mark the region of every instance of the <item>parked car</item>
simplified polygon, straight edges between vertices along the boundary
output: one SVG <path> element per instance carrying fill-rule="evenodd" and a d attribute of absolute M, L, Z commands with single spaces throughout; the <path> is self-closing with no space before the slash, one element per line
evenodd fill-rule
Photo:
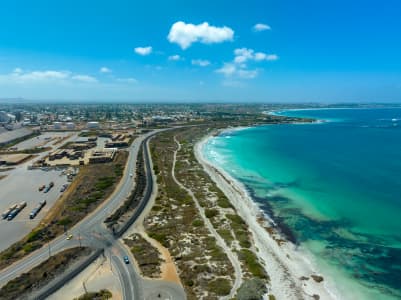
<path fill-rule="evenodd" d="M 44 190 L 46 186 L 45 185 L 41 185 L 43 186 L 40 186 L 38 190 L 41 191 L 43 191 Z"/>
<path fill-rule="evenodd" d="M 67 189 L 68 185 L 69 184 L 65 184 L 61 187 L 60 192 L 63 192 Z"/>

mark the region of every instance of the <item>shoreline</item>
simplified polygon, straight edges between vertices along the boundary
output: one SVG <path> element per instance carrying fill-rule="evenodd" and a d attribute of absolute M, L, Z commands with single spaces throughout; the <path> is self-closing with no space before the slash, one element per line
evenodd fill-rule
<path fill-rule="evenodd" d="M 335 288 L 331 286 L 331 279 L 329 283 L 323 275 L 323 282 L 319 282 L 310 277 L 313 275 L 321 276 L 317 269 L 312 262 L 314 258 L 308 253 L 304 253 L 294 244 L 284 237 L 277 229 L 277 224 L 266 212 L 262 210 L 256 201 L 254 201 L 244 185 L 233 178 L 223 170 L 212 165 L 204 156 L 202 152 L 202 148 L 207 141 L 217 135 L 234 130 L 242 130 L 250 127 L 242 128 L 227 128 L 213 132 L 201 139 L 195 146 L 194 152 L 197 159 L 202 166 L 216 184 L 224 193 L 236 209 L 238 214 L 246 221 L 252 234 L 255 245 L 258 250 L 255 254 L 264 262 L 266 271 L 271 277 L 270 285 L 271 293 L 275 295 L 277 299 L 301 299 L 311 297 L 317 299 L 316 294 L 321 299 L 338 299 L 340 298 Z"/>

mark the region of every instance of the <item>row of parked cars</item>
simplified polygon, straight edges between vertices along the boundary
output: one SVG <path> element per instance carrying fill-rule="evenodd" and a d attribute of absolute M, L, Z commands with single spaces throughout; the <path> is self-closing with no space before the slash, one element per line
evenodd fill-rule
<path fill-rule="evenodd" d="M 27 205 L 28 204 L 24 201 L 19 204 L 15 204 L 11 206 L 5 211 L 1 214 L 2 219 L 10 221 L 14 219 Z M 38 206 L 36 206 L 31 212 L 29 216 L 33 220 L 40 211 L 46 204 L 46 200 L 43 200 L 39 202 Z"/>
<path fill-rule="evenodd" d="M 48 186 L 44 185 L 41 186 L 37 189 L 41 192 L 43 191 L 44 193 L 48 193 L 54 186 L 54 182 L 50 182 Z"/>
<path fill-rule="evenodd" d="M 48 186 L 44 185 L 41 186 L 37 189 L 41 192 L 43 191 L 44 193 L 48 193 L 54 186 L 54 182 L 50 182 Z M 68 185 L 69 184 L 63 184 L 60 190 L 60 192 L 63 192 L 67 189 Z"/>
<path fill-rule="evenodd" d="M 19 204 L 15 204 L 11 206 L 5 211 L 4 211 L 2 215 L 2 219 L 6 219 L 9 221 L 11 221 L 13 219 L 26 207 L 27 203 L 24 201 Z"/>
<path fill-rule="evenodd" d="M 1 214 L 1 219 L 10 221 L 12 220 L 27 206 L 27 202 L 23 201 L 23 202 L 11 206 Z M 41 200 L 38 204 L 31 212 L 29 215 L 30 219 L 34 219 L 41 210 L 46 204 L 46 200 Z M 40 186 L 38 190 L 45 193 L 49 192 L 54 186 L 54 182 L 50 182 L 48 186 L 44 185 Z M 69 184 L 65 184 L 61 186 L 60 192 L 64 192 L 67 188 Z"/>

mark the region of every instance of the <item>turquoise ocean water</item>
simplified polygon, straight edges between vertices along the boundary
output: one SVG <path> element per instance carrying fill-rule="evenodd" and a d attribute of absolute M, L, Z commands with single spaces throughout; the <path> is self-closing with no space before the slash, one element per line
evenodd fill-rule
<path fill-rule="evenodd" d="M 205 157 L 244 184 L 252 196 L 281 226 L 289 238 L 312 254 L 315 262 L 323 273 L 334 280 L 339 293 L 351 299 L 401 299 L 401 109 L 397 108 L 380 109 L 343 109 L 287 111 L 277 113 L 292 116 L 310 117 L 328 121 L 322 123 L 263 126 L 239 130 L 227 131 L 209 140 L 202 149 Z"/>

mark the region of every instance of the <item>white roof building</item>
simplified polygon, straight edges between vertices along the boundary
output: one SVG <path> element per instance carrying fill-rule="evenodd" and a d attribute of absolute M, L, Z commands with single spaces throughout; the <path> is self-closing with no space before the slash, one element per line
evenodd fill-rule
<path fill-rule="evenodd" d="M 99 128 L 99 122 L 92 121 L 87 123 L 87 128 L 90 129 L 95 129 Z"/>
<path fill-rule="evenodd" d="M 5 111 L 0 111 L 0 123 L 7 123 L 15 120 L 15 116 L 11 114 L 4 112 Z"/>
<path fill-rule="evenodd" d="M 66 124 L 67 129 L 73 130 L 74 128 L 75 130 L 75 124 L 71 122 L 67 123 Z"/>
<path fill-rule="evenodd" d="M 54 129 L 61 129 L 62 127 L 62 123 L 60 122 L 54 122 L 53 125 Z"/>

